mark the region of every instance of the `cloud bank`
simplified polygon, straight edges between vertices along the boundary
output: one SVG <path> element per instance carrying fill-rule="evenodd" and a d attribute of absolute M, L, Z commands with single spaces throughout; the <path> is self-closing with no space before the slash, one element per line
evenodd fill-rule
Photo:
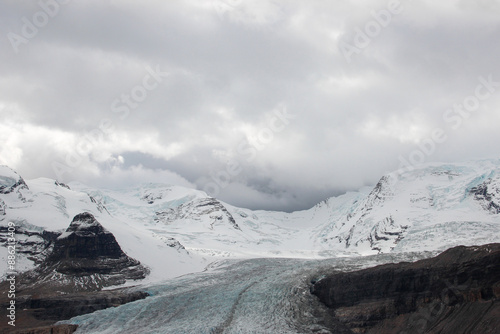
<path fill-rule="evenodd" d="M 38 1 L 5 1 L 0 4 L 0 144 L 0 164 L 7 164 L 29 179 L 42 176 L 111 187 L 122 187 L 141 182 L 162 182 L 199 188 L 231 204 L 258 209 L 298 210 L 308 208 L 325 198 L 376 183 L 382 174 L 400 168 L 404 161 L 414 164 L 430 161 L 458 161 L 498 156 L 492 146 L 500 141 L 500 69 L 497 62 L 500 57 L 500 0 L 430 2 L 426 1 L 288 1 L 282 0 L 146 1 L 93 1 L 42 0 Z"/>

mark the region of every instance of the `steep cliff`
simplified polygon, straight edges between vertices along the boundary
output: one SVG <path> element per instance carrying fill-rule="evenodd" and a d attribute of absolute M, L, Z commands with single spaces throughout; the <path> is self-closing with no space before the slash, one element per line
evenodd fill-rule
<path fill-rule="evenodd" d="M 476 247 L 456 247 L 444 252 L 437 257 L 412 263 L 389 264 L 354 272 L 345 273 L 330 273 L 312 285 L 311 290 L 330 310 L 328 317 L 339 321 L 355 333 L 492 333 L 500 327 L 500 243 Z"/>
<path fill-rule="evenodd" d="M 70 292 L 83 291 L 97 291 L 104 287 L 123 284 L 128 280 L 137 280 L 145 278 L 150 271 L 139 263 L 141 262 L 127 256 L 122 250 L 112 233 L 108 231 L 89 213 L 82 213 L 75 216 L 67 230 L 56 239 L 52 251 L 42 263 L 37 268 L 22 275 L 20 281 L 19 290 L 26 289 L 33 292 L 43 290 Z"/>

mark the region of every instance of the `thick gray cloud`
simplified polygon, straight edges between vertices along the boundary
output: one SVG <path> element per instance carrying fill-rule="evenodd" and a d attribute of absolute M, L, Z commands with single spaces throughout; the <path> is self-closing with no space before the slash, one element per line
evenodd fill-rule
<path fill-rule="evenodd" d="M 163 182 L 199 188 L 230 203 L 253 208 L 292 210 L 307 208 L 329 196 L 375 183 L 383 173 L 400 168 L 402 159 L 415 163 L 430 161 L 459 161 L 496 156 L 491 144 L 499 142 L 500 100 L 500 0 L 464 1 L 348 1 L 222 0 L 204 1 L 84 1 L 42 0 L 38 1 L 3 1 L 0 5 L 0 163 L 9 165 L 27 178 L 43 176 L 116 188 L 140 182 Z"/>

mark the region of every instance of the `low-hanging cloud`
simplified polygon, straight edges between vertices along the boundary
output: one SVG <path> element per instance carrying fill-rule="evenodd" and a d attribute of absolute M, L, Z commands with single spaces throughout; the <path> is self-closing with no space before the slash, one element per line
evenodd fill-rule
<path fill-rule="evenodd" d="M 18 170 L 25 178 L 52 177 L 67 182 L 75 180 L 103 186 L 117 187 L 155 180 L 203 189 L 234 205 L 266 209 L 295 210 L 308 208 L 324 198 L 375 183 L 383 173 L 396 169 L 432 137 L 436 129 L 441 129 L 447 139 L 436 143 L 429 154 L 413 155 L 427 161 L 457 161 L 492 157 L 491 142 L 499 142 L 500 71 L 497 65 L 500 54 L 500 0 L 430 2 L 426 1 L 286 1 L 276 0 L 152 1 L 140 4 L 134 1 L 84 1 L 41 0 L 37 2 L 7 1 L 0 4 L 0 48 L 0 162 Z M 444 114 L 473 95 L 481 80 L 491 78 L 492 93 L 470 112 L 458 114 L 462 122 L 459 127 Z M 272 120 L 281 109 L 292 115 L 286 124 Z M 346 58 L 345 45 L 358 49 Z"/>

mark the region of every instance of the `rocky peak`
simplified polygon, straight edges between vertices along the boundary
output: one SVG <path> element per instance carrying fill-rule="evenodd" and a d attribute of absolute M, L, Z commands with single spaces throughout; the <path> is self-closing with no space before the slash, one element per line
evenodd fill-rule
<path fill-rule="evenodd" d="M 92 235 L 103 233 L 110 233 L 105 230 L 102 226 L 95 218 L 91 213 L 85 212 L 79 214 L 74 217 L 70 225 L 67 229 L 66 232 L 70 233 L 74 233 L 81 236 Z"/>
<path fill-rule="evenodd" d="M 115 237 L 98 222 L 92 214 L 85 212 L 75 216 L 70 225 L 67 229 L 56 241 L 51 258 L 64 259 L 78 258 L 95 259 L 99 257 L 103 257 L 118 258 L 125 255 L 116 241 Z"/>
<path fill-rule="evenodd" d="M 55 240 L 53 251 L 48 256 L 36 269 L 26 274 L 22 281 L 33 289 L 51 286 L 50 290 L 69 291 L 95 291 L 107 286 L 123 284 L 129 279 L 135 280 L 145 278 L 149 271 L 136 260 L 126 255 L 120 247 L 113 234 L 104 228 L 91 213 L 85 212 L 75 216 L 67 230 Z"/>

